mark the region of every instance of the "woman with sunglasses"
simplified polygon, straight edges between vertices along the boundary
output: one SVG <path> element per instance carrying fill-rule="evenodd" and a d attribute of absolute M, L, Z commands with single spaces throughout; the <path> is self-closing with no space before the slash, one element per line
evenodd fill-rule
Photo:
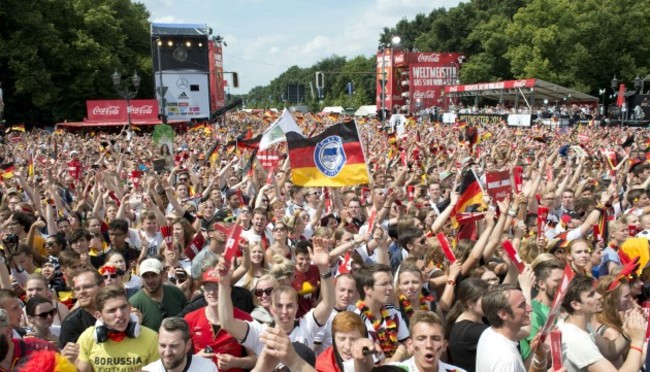
<path fill-rule="evenodd" d="M 271 306 L 271 294 L 274 288 L 278 287 L 278 281 L 272 276 L 267 274 L 260 277 L 251 292 L 253 293 L 253 301 L 256 307 L 251 313 L 251 316 L 257 321 L 263 324 L 270 324 L 273 322 L 273 318 L 270 312 Z"/>
<path fill-rule="evenodd" d="M 136 288 L 127 288 L 124 284 L 123 279 L 125 272 L 121 269 L 116 267 L 109 263 L 108 263 L 100 267 L 98 271 L 103 278 L 104 284 L 105 286 L 112 285 L 116 285 L 124 288 L 127 294 L 128 299 L 140 290 Z"/>
<path fill-rule="evenodd" d="M 121 278 L 122 283 L 128 291 L 135 289 L 136 293 L 142 286 L 143 282 L 140 276 L 133 274 L 128 270 L 126 270 L 126 262 L 124 256 L 120 252 L 115 250 L 111 250 L 106 254 L 105 265 L 109 265 L 117 269 L 121 270 L 123 274 Z"/>
<path fill-rule="evenodd" d="M 289 233 L 287 224 L 281 221 L 277 221 L 273 227 L 272 232 L 273 237 L 274 241 L 266 251 L 265 254 L 265 258 L 266 262 L 272 262 L 273 256 L 277 255 L 289 259 L 293 258 L 292 250 L 289 246 L 289 241 L 288 237 Z"/>
<path fill-rule="evenodd" d="M 69 309 L 62 303 L 57 300 L 56 291 L 48 286 L 48 281 L 42 273 L 34 273 L 30 274 L 25 285 L 26 299 L 27 301 L 33 297 L 39 296 L 50 300 L 52 304 L 53 308 L 57 310 L 52 323 L 59 326 L 69 313 Z"/>
<path fill-rule="evenodd" d="M 53 325 L 54 318 L 57 312 L 49 299 L 37 295 L 30 298 L 26 305 L 26 311 L 28 320 L 31 325 L 34 332 L 38 338 L 55 343 L 58 343 L 60 334 L 60 325 Z"/>

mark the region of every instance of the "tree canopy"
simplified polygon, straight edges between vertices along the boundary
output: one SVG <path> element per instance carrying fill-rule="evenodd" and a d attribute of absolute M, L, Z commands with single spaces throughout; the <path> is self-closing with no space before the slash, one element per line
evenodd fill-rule
<path fill-rule="evenodd" d="M 115 98 L 117 94 L 112 84 L 110 76 L 115 69 L 126 75 L 138 71 L 142 78 L 141 91 L 148 92 L 153 90 L 148 14 L 144 5 L 125 0 L 3 0 L 0 5 L 0 80 L 3 85 L 6 118 L 13 122 L 22 121 L 32 124 L 49 124 L 66 119 L 81 119 L 85 112 L 86 99 Z"/>

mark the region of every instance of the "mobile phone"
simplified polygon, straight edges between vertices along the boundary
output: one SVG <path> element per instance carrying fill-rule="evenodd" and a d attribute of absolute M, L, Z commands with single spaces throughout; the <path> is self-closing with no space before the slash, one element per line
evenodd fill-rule
<path fill-rule="evenodd" d="M 210 353 L 210 354 L 214 352 L 212 348 L 210 346 L 206 346 L 204 349 L 205 353 Z"/>

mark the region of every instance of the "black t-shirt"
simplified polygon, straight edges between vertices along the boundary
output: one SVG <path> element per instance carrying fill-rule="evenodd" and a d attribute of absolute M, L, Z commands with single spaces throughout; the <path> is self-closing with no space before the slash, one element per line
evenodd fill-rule
<path fill-rule="evenodd" d="M 450 359 L 450 363 L 468 371 L 472 372 L 476 370 L 476 361 L 477 345 L 480 337 L 485 330 L 490 326 L 482 323 L 477 323 L 467 320 L 463 320 L 453 324 L 448 342 L 448 347 Z"/>
<path fill-rule="evenodd" d="M 92 316 L 89 312 L 81 308 L 77 308 L 68 315 L 63 321 L 61 325 L 60 336 L 60 347 L 62 348 L 69 342 L 76 343 L 80 335 L 89 327 L 95 326 L 96 318 Z"/>

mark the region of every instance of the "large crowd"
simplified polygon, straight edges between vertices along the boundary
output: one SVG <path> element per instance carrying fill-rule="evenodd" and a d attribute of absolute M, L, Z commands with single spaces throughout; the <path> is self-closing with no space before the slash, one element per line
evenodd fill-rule
<path fill-rule="evenodd" d="M 429 121 L 430 115 L 410 119 L 400 134 L 375 119 L 357 121 L 369 173 L 369 183 L 338 188 L 294 186 L 286 142 L 263 153 L 239 146 L 240 139 L 262 134 L 272 120 L 267 114 L 233 112 L 219 123 L 175 134 L 170 146 L 156 142 L 152 135 L 127 129 L 107 134 L 97 128 L 75 133 L 9 130 L 0 149 L 2 172 L 0 215 L 0 371 L 44 371 L 376 371 L 639 371 L 647 361 L 647 317 L 650 310 L 650 197 L 650 131 L 643 129 L 592 126 L 511 128 L 504 125 L 472 122 L 449 125 Z M 485 174 L 521 168 L 520 180 L 505 197 L 490 197 Z M 561 332 L 561 353 L 553 355 L 549 337 L 540 337 L 563 279 L 572 278 L 561 294 L 561 311 L 552 330 Z M 347 118 L 296 114 L 294 118 L 306 136 Z M 481 185 L 470 206 L 464 184 L 471 173 Z M 512 257 L 502 243 L 510 242 L 518 254 Z M 450 244 L 451 256 L 441 245 Z"/>

